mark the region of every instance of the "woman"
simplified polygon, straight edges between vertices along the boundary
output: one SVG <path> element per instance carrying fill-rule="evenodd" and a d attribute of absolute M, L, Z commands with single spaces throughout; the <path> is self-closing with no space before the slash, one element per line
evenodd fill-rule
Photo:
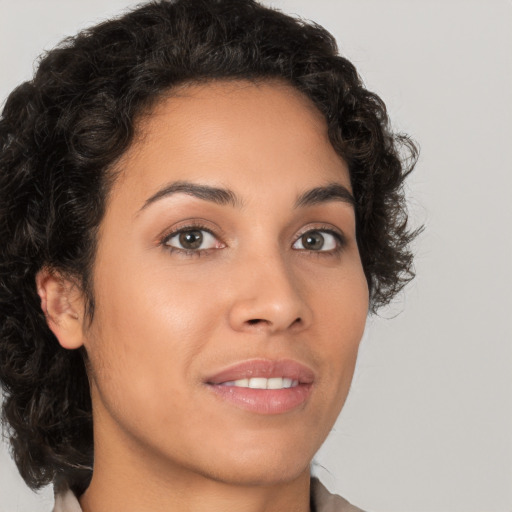
<path fill-rule="evenodd" d="M 367 314 L 388 302 L 412 276 L 408 244 L 415 234 L 408 231 L 401 186 L 417 154 L 412 142 L 389 132 L 384 103 L 364 88 L 352 64 L 338 55 L 334 41 L 324 29 L 294 19 L 249 0 L 182 0 L 151 3 L 82 33 L 46 55 L 33 79 L 13 91 L 5 106 L 0 125 L 0 227 L 2 235 L 0 305 L 1 380 L 5 393 L 4 416 L 10 427 L 15 460 L 25 481 L 34 488 L 54 482 L 57 511 L 176 510 L 306 511 L 359 510 L 310 479 L 309 464 L 335 422 L 347 395 Z M 412 159 L 406 167 L 398 155 L 404 148 Z"/>

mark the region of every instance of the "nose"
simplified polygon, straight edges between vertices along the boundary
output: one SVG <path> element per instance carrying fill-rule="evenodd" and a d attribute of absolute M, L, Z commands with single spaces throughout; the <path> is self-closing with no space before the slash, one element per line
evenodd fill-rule
<path fill-rule="evenodd" d="M 244 264 L 242 268 L 238 269 L 234 284 L 234 298 L 229 313 L 229 321 L 232 328 L 237 331 L 254 332 L 264 332 L 271 334 L 290 330 L 296 332 L 307 328 L 311 323 L 313 314 L 301 290 L 299 280 L 287 266 L 280 256 L 275 255 L 264 257 L 260 254 Z"/>

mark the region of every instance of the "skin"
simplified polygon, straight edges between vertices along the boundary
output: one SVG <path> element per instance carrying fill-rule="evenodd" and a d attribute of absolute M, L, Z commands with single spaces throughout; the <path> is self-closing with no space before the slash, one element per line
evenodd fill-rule
<path fill-rule="evenodd" d="M 309 510 L 309 463 L 331 429 L 347 396 L 368 309 L 368 290 L 356 243 L 354 207 L 337 197 L 312 205 L 295 207 L 298 196 L 311 189 L 336 183 L 351 191 L 348 168 L 329 143 L 325 120 L 308 99 L 290 86 L 277 82 L 252 83 L 231 81 L 187 86 L 161 100 L 141 122 L 137 139 L 116 167 L 119 175 L 110 194 L 106 214 L 100 228 L 93 280 L 96 308 L 92 324 L 86 327 L 82 295 L 71 283 L 47 271 L 40 272 L 37 285 L 50 326 L 63 346 L 72 350 L 84 345 L 88 354 L 95 434 L 95 463 L 92 484 L 80 500 L 85 512 L 152 510 L 269 512 Z M 223 401 L 204 384 L 206 378 L 233 364 L 252 359 L 291 359 L 312 368 L 315 378 L 307 402 L 283 414 L 259 414 Z M 180 191 L 146 203 L 169 184 L 182 181 L 231 190 L 237 201 L 221 205 Z M 204 250 L 180 250 L 178 236 L 169 239 L 169 233 L 192 223 L 198 222 L 213 233 Z M 323 250 L 304 248 L 303 233 L 319 229 L 324 238 Z M 346 241 L 341 245 L 326 229 L 339 233 Z"/>

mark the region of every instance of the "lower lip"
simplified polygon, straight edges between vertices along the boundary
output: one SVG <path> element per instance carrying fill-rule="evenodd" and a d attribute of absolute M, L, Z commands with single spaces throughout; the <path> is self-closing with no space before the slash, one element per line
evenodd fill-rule
<path fill-rule="evenodd" d="M 220 397 L 227 402 L 245 410 L 261 414 L 280 414 L 288 412 L 300 406 L 306 402 L 311 392 L 311 384 L 301 384 L 293 387 L 275 390 L 261 389 L 257 389 L 242 387 L 209 384 L 208 386 Z"/>

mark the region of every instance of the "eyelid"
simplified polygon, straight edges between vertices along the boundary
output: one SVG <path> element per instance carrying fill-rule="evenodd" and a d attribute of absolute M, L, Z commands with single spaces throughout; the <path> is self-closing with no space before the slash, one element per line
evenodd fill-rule
<path fill-rule="evenodd" d="M 199 253 L 214 250 L 213 248 L 205 249 L 196 249 L 192 250 L 182 249 L 169 245 L 168 241 L 181 233 L 189 231 L 204 231 L 208 233 L 222 244 L 222 248 L 226 246 L 222 230 L 217 226 L 211 227 L 212 223 L 203 219 L 186 219 L 176 224 L 169 228 L 157 237 L 157 244 L 172 252 L 173 251 L 188 253 Z"/>
<path fill-rule="evenodd" d="M 219 241 L 217 237 L 212 233 L 208 230 L 203 229 L 199 228 L 195 228 L 191 229 L 180 230 L 168 237 L 165 241 L 165 245 L 177 249 L 188 251 L 203 251 L 213 249 L 219 249 Z M 200 247 L 193 249 L 188 249 L 184 247 L 180 247 L 171 243 L 171 241 L 178 239 L 178 244 L 182 244 L 181 239 L 181 235 L 184 233 L 198 233 L 196 232 L 202 233 L 202 237 L 201 244 L 205 243 L 211 247 Z"/>
<path fill-rule="evenodd" d="M 160 243 L 165 240 L 180 232 L 191 230 L 203 230 L 207 231 L 220 240 L 223 240 L 224 236 L 223 230 L 216 224 L 202 218 L 188 218 L 175 223 L 161 232 L 155 239 Z"/>
<path fill-rule="evenodd" d="M 186 226 L 172 231 L 163 237 L 162 242 L 167 243 L 171 239 L 182 233 L 186 232 L 195 231 L 204 231 L 210 234 L 215 238 L 218 238 L 211 230 L 203 226 L 196 225 Z"/>
<path fill-rule="evenodd" d="M 205 219 L 186 219 L 174 225 L 158 237 L 157 243 L 167 250 L 196 255 L 210 251 L 226 247 L 225 236 L 221 228 L 217 225 L 210 222 Z M 203 249 L 182 249 L 166 244 L 170 239 L 184 232 L 194 230 L 206 231 L 219 241 L 222 247 Z M 324 232 L 330 234 L 337 240 L 338 246 L 336 249 L 315 251 L 306 249 L 295 249 L 295 250 L 304 252 L 328 255 L 336 253 L 344 249 L 348 242 L 346 237 L 342 230 L 331 224 L 312 224 L 310 223 L 302 228 L 295 236 L 292 246 L 305 234 L 312 231 Z M 212 223 L 214 227 L 210 227 Z"/>
<path fill-rule="evenodd" d="M 331 224 L 327 224 L 323 223 L 317 224 L 313 222 L 308 224 L 299 230 L 298 234 L 296 236 L 296 240 L 305 234 L 310 231 L 324 231 L 332 234 L 337 236 L 341 239 L 346 240 L 346 236 L 342 230 Z"/>
<path fill-rule="evenodd" d="M 309 232 L 322 232 L 327 233 L 335 237 L 338 243 L 338 247 L 336 249 L 324 251 L 316 251 L 305 249 L 295 249 L 309 252 L 313 252 L 319 254 L 332 254 L 341 250 L 346 246 L 348 242 L 346 237 L 344 233 L 339 229 L 332 225 L 326 224 L 317 225 L 313 225 L 309 224 L 300 230 L 296 236 L 292 246 L 303 236 Z"/>

